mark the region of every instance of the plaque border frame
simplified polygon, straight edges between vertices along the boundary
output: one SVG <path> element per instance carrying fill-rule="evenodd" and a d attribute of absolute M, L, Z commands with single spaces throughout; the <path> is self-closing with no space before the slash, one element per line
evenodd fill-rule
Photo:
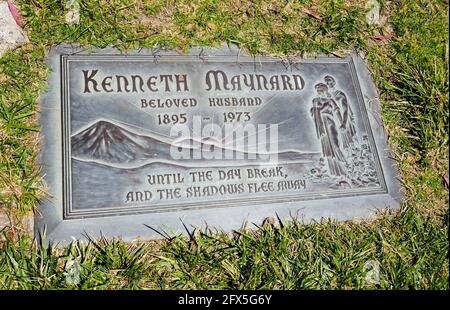
<path fill-rule="evenodd" d="M 235 207 L 260 203 L 267 204 L 278 202 L 307 201 L 315 199 L 330 199 L 344 197 L 354 197 L 360 195 L 373 195 L 387 192 L 386 182 L 371 128 L 367 117 L 367 113 L 352 57 L 340 58 L 321 57 L 317 58 L 295 59 L 295 65 L 305 63 L 343 63 L 347 65 L 357 97 L 357 101 L 368 137 L 373 156 L 380 185 L 376 187 L 333 190 L 317 192 L 306 192 L 290 194 L 274 195 L 270 197 L 240 198 L 234 198 L 211 201 L 161 204 L 156 206 L 136 206 L 103 208 L 94 208 L 87 210 L 77 211 L 73 210 L 71 178 L 70 113 L 70 91 L 69 66 L 71 61 L 90 61 L 113 62 L 121 61 L 134 62 L 148 61 L 169 62 L 185 62 L 236 63 L 236 56 L 205 56 L 201 58 L 197 56 L 175 55 L 163 55 L 158 57 L 147 55 L 111 55 L 98 53 L 94 55 L 74 55 L 64 54 L 60 55 L 61 67 L 61 87 L 62 109 L 61 125 L 63 139 L 62 143 L 63 173 L 63 195 L 64 199 L 63 210 L 63 216 L 64 220 L 94 217 L 161 212 L 166 212 L 204 208 Z M 283 62 L 278 58 L 270 57 L 259 57 L 257 62 L 279 64 Z M 254 58 L 241 56 L 238 63 L 255 63 Z M 245 167 L 254 166 L 250 164 Z"/>

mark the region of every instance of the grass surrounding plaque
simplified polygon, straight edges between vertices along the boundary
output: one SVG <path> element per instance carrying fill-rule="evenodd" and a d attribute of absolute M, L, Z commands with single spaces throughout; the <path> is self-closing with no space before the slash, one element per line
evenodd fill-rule
<path fill-rule="evenodd" d="M 65 1 L 19 1 L 31 43 L 5 54 L 0 60 L 0 208 L 12 219 L 12 225 L 3 230 L 0 246 L 0 288 L 143 288 L 166 289 L 170 288 L 293 289 L 374 289 L 448 289 L 448 190 L 441 180 L 448 171 L 448 11 L 446 1 L 421 1 L 381 2 L 382 13 L 381 26 L 366 25 L 364 3 L 352 1 L 236 1 L 146 1 L 142 0 L 80 1 L 80 24 L 71 26 L 65 23 Z M 269 221 L 255 230 L 243 229 L 231 235 L 209 231 L 197 231 L 189 238 L 173 237 L 157 242 L 135 243 L 101 240 L 86 244 L 74 243 L 66 248 L 36 247 L 19 224 L 21 218 L 33 212 L 46 187 L 40 180 L 37 162 L 37 105 L 39 94 L 45 90 L 48 73 L 44 60 L 50 47 L 63 42 L 74 42 L 93 47 L 115 46 L 123 50 L 144 47 L 160 46 L 186 50 L 191 46 L 218 46 L 223 41 L 238 44 L 253 54 L 292 55 L 327 53 L 339 55 L 344 51 L 355 48 L 365 53 L 381 94 L 384 121 L 390 137 L 389 142 L 399 163 L 406 195 L 402 210 L 395 214 L 383 214 L 371 221 L 346 223 L 326 222 L 303 226 Z"/>

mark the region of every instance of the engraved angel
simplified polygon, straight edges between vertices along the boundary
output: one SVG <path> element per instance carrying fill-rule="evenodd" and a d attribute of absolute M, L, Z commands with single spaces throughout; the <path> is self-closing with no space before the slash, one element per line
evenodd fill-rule
<path fill-rule="evenodd" d="M 322 148 L 322 153 L 327 162 L 330 174 L 337 176 L 346 176 L 346 162 L 345 157 L 341 148 L 342 144 L 339 138 L 339 127 L 342 123 L 342 116 L 339 107 L 329 94 L 327 84 L 319 83 L 315 85 L 315 87 L 318 96 L 312 100 L 313 106 L 310 110 L 312 116 L 315 124 L 317 137 L 320 139 Z"/>

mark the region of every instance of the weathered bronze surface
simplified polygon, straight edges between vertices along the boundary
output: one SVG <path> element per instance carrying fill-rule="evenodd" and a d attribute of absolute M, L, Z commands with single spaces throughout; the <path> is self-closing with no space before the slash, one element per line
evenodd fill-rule
<path fill-rule="evenodd" d="M 398 208 L 401 196 L 396 170 L 390 158 L 380 118 L 377 93 L 362 59 L 352 53 L 345 58 L 325 57 L 283 60 L 276 58 L 246 56 L 234 49 L 192 50 L 187 56 L 168 51 L 144 51 L 123 55 L 114 50 L 99 50 L 89 54 L 78 48 L 64 46 L 53 49 L 48 61 L 53 70 L 49 83 L 49 92 L 42 97 L 41 120 L 43 139 L 41 160 L 51 195 L 42 203 L 36 226 L 38 232 L 46 226 L 51 239 L 68 241 L 70 237 L 81 238 L 82 234 L 150 238 L 157 237 L 146 225 L 156 228 L 166 227 L 176 233 L 185 224 L 199 226 L 209 225 L 227 230 L 239 228 L 246 221 L 257 222 L 268 216 L 292 217 L 306 221 L 328 217 L 339 219 L 369 216 L 377 208 Z"/>

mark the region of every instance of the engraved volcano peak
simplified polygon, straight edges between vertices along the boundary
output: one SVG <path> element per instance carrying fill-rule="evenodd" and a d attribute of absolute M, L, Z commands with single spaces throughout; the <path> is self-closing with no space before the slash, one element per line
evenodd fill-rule
<path fill-rule="evenodd" d="M 102 161 L 106 163 L 132 163 L 145 159 L 158 157 L 161 151 L 165 152 L 169 151 L 170 145 L 148 136 L 143 136 L 132 132 L 120 126 L 104 120 L 100 120 L 75 135 L 71 137 L 72 155 L 80 159 L 87 160 L 93 160 Z"/>

